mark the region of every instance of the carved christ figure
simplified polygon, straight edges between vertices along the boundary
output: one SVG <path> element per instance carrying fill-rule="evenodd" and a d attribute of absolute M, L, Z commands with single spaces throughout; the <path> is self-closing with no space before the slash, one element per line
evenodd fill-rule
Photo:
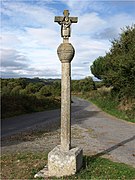
<path fill-rule="evenodd" d="M 63 11 L 64 16 L 55 16 L 54 22 L 57 22 L 60 26 L 61 24 L 61 36 L 64 40 L 68 40 L 71 35 L 71 24 L 73 23 L 77 23 L 78 22 L 78 18 L 76 17 L 69 17 L 69 13 L 70 14 L 68 10 L 64 10 L 64 13 Z"/>
<path fill-rule="evenodd" d="M 72 23 L 69 17 L 69 13 L 65 15 L 64 13 L 64 17 L 62 21 L 61 22 L 57 22 L 61 25 L 61 37 L 65 38 L 69 38 L 71 35 L 71 27 L 70 27 Z"/>

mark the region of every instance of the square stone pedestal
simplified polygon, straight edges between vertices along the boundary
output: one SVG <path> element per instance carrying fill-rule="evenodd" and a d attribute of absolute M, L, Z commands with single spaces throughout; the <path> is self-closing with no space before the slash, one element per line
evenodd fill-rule
<path fill-rule="evenodd" d="M 56 146 L 50 153 L 49 151 L 48 158 L 48 169 L 47 167 L 42 170 L 35 175 L 35 177 L 48 177 L 52 176 L 59 177 L 72 175 L 76 173 L 82 166 L 83 157 L 83 153 L 82 149 L 77 147 L 70 150 L 66 152 L 62 151 L 60 146 Z"/>

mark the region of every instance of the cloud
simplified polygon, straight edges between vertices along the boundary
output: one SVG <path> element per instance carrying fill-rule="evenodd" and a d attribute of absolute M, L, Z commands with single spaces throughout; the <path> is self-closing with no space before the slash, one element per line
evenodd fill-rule
<path fill-rule="evenodd" d="M 109 42 L 106 40 L 102 40 L 98 41 L 97 39 L 92 39 L 92 38 L 88 36 L 84 36 L 82 37 L 75 37 L 74 42 L 73 42 L 75 46 L 76 51 L 76 55 L 75 58 L 78 63 L 84 62 L 89 60 L 90 62 L 94 60 L 94 58 L 95 58 L 100 55 L 104 55 L 106 51 L 108 51 L 110 46 L 110 42 Z M 79 47 L 78 45 L 79 43 Z"/>
<path fill-rule="evenodd" d="M 71 10 L 75 9 L 74 10 L 74 12 L 81 13 L 83 9 L 84 12 L 90 4 L 90 2 L 88 1 L 78 1 L 80 2 L 73 0 L 67 0 L 69 1 L 65 0 L 61 0 L 61 2 L 65 3 L 70 9 Z"/>
<path fill-rule="evenodd" d="M 124 13 L 120 14 L 117 14 L 112 17 L 108 17 L 105 21 L 110 23 L 106 23 L 106 26 L 101 28 L 103 29 L 95 33 L 93 37 L 99 39 L 105 39 L 112 40 L 119 37 L 119 35 L 121 32 L 123 27 L 130 26 L 132 26 L 133 23 L 135 23 L 135 21 L 134 17 L 128 14 Z"/>
<path fill-rule="evenodd" d="M 15 50 L 11 49 L 2 49 L 1 52 L 1 66 L 4 68 L 10 68 L 21 69 L 25 67 L 27 67 L 27 58 L 19 52 Z"/>
<path fill-rule="evenodd" d="M 45 47 L 43 48 L 56 48 L 58 44 L 60 37 L 59 39 L 60 34 L 61 33 L 52 29 L 46 28 L 26 28 L 26 32 L 28 37 L 32 39 L 31 40 L 38 45 L 41 45 Z"/>
<path fill-rule="evenodd" d="M 1 44 L 2 48 L 18 48 L 16 47 L 20 46 L 21 42 L 22 43 L 20 39 L 18 38 L 16 34 L 10 33 L 1 33 Z"/>
<path fill-rule="evenodd" d="M 104 30 L 100 32 L 95 34 L 94 37 L 95 38 L 100 39 L 104 39 L 111 40 L 118 37 L 119 33 L 118 35 L 118 31 L 117 28 L 111 27 L 107 27 L 109 28 L 102 29 Z"/>
<path fill-rule="evenodd" d="M 51 8 L 51 11 L 49 8 L 37 6 L 36 4 L 32 3 L 31 4 L 24 1 L 12 1 L 14 2 L 7 1 L 3 1 L 2 4 L 2 15 L 5 17 L 9 17 L 5 20 L 3 17 L 2 22 L 2 24 L 8 26 L 8 23 L 13 29 L 17 29 L 18 27 L 24 29 L 24 27 L 39 27 L 44 26 L 51 27 L 55 25 L 49 22 L 52 22 L 54 18 L 54 14 Z"/>
<path fill-rule="evenodd" d="M 14 72 L 10 70 L 5 70 L 7 71 L 3 70 L 1 72 L 1 78 L 17 78 L 21 77 L 20 74 L 19 74 L 16 72 Z M 25 77 L 24 75 L 23 77 Z M 26 77 L 27 77 L 27 76 L 26 75 Z"/>
<path fill-rule="evenodd" d="M 106 25 L 106 21 L 99 17 L 100 16 L 96 13 L 85 13 L 85 14 L 79 17 L 78 23 L 77 25 L 73 25 L 74 32 L 76 32 L 76 34 L 80 35 L 84 35 L 89 34 L 89 35 L 94 33 L 98 31 L 104 26 Z"/>
<path fill-rule="evenodd" d="M 76 15 L 80 17 L 87 12 L 99 12 L 104 11 L 105 7 L 105 5 L 104 1 L 102 1 L 98 0 L 101 2 L 99 2 L 92 0 L 91 1 L 85 0 L 59 0 L 67 6 L 71 13 L 72 14 Z M 108 10 L 107 7 L 106 10 Z"/>
<path fill-rule="evenodd" d="M 62 41 L 60 33 L 60 25 L 54 22 L 54 15 L 63 15 L 63 9 L 70 9 L 70 16 L 78 16 L 79 20 L 77 24 L 72 24 L 72 31 L 70 41 L 75 48 L 76 52 L 72 64 L 72 77 L 78 79 L 90 75 L 89 67 L 98 56 L 104 56 L 109 49 L 111 45 L 109 40 L 117 37 L 121 31 L 120 29 L 126 25 L 130 25 L 135 22 L 134 13 L 126 12 L 125 8 L 127 4 L 123 6 L 121 2 L 121 9 L 111 3 L 90 1 L 75 0 L 43 1 L 33 1 L 13 0 L 11 1 L 3 1 L 1 10 L 2 12 L 2 47 L 3 51 L 2 58 L 2 75 L 8 77 L 36 77 L 34 76 L 43 77 L 55 77 L 60 78 L 61 64 L 57 55 L 57 48 Z M 116 7 L 122 11 L 119 12 Z"/>
<path fill-rule="evenodd" d="M 134 15 L 132 15 L 125 13 L 119 13 L 117 14 L 113 15 L 115 16 L 109 17 L 108 16 L 108 20 L 109 24 L 107 25 L 109 25 L 116 28 L 120 33 L 121 29 L 122 28 L 126 26 L 129 25 L 131 26 L 134 22 L 135 24 L 135 20 Z"/>
<path fill-rule="evenodd" d="M 53 67 L 50 66 L 50 68 L 48 63 L 47 67 L 45 61 L 43 64 L 41 63 L 35 65 L 34 62 L 32 65 L 30 62 L 28 58 L 21 53 L 13 49 L 2 49 L 1 52 L 1 74 L 2 78 L 7 78 L 12 77 L 16 78 L 17 77 L 41 77 L 45 78 L 50 77 L 54 78 L 55 77 L 60 78 L 60 73 L 56 68 L 56 64 L 55 62 Z M 48 62 L 50 62 L 49 60 Z"/>
<path fill-rule="evenodd" d="M 28 69 L 27 57 L 24 56 L 24 55 L 17 51 L 13 49 L 1 49 L 1 75 L 3 79 L 3 77 L 5 78 L 14 77 L 18 77 L 23 73 L 21 72 L 26 71 L 26 69 Z"/>

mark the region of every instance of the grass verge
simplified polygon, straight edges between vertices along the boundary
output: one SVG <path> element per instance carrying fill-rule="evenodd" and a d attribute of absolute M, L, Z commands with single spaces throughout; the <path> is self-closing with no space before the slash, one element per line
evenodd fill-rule
<path fill-rule="evenodd" d="M 134 168 L 129 166 L 122 163 L 119 163 L 113 162 L 104 158 L 93 156 L 94 157 L 84 156 L 83 161 L 83 166 L 80 172 L 79 172 L 75 175 L 68 177 L 64 177 L 59 179 L 130 179 L 130 180 L 135 178 L 135 170 Z M 2 155 L 1 162 L 2 160 L 1 166 L 2 164 L 2 179 L 35 179 L 33 178 L 36 173 L 43 168 L 46 163 L 47 165 L 47 153 L 27 152 L 23 153 L 11 154 Z"/>
<path fill-rule="evenodd" d="M 19 153 L 2 155 L 1 160 L 1 171 L 2 175 L 1 179 L 34 179 L 34 175 L 38 170 L 42 169 L 47 162 L 47 153 L 40 153 L 34 152 L 36 153 L 28 152 L 22 152 L 24 153 Z"/>
<path fill-rule="evenodd" d="M 93 93 L 88 93 L 77 95 L 79 97 L 87 100 L 91 102 L 100 108 L 105 112 L 120 119 L 121 119 L 131 122 L 135 123 L 135 121 L 134 112 L 124 111 L 118 109 L 119 103 L 119 102 L 115 100 L 117 99 L 114 99 L 109 95 L 108 94 L 104 95 L 100 94 L 97 92 L 91 92 Z"/>
<path fill-rule="evenodd" d="M 131 116 L 128 116 L 126 112 L 118 110 L 117 108 L 118 104 L 117 102 L 110 99 L 104 98 L 100 98 L 98 99 L 89 99 L 89 101 L 96 105 L 104 111 L 108 113 L 109 114 L 121 119 L 131 122 L 135 123 L 135 119 L 130 117 Z"/>

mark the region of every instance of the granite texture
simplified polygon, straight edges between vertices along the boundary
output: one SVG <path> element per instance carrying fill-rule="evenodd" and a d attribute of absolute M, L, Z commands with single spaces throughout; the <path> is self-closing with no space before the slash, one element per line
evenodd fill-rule
<path fill-rule="evenodd" d="M 48 169 L 51 175 L 54 176 L 58 177 L 63 176 L 68 176 L 74 174 L 81 168 L 82 164 L 82 149 L 78 148 L 79 147 L 73 148 L 72 147 L 69 151 L 65 152 L 61 149 L 61 146 L 56 146 L 48 155 Z"/>
<path fill-rule="evenodd" d="M 83 160 L 82 157 L 83 157 L 82 154 L 83 153 L 81 148 L 71 148 L 69 151 L 65 152 L 61 149 L 61 146 L 56 146 L 50 153 L 49 151 L 48 158 L 48 168 L 46 167 L 34 176 L 36 177 L 34 178 L 39 177 L 58 177 L 67 176 L 75 174 L 78 170 L 79 171 L 82 165 Z"/>
<path fill-rule="evenodd" d="M 71 64 L 69 63 L 62 63 L 62 72 L 61 89 L 61 146 L 63 150 L 64 151 L 68 151 L 70 149 L 71 143 L 71 89 L 71 76 L 70 78 Z"/>
<path fill-rule="evenodd" d="M 57 53 L 59 58 L 62 63 L 70 63 L 72 60 L 74 56 L 75 52 L 74 48 L 71 43 L 61 43 L 57 50 Z"/>

